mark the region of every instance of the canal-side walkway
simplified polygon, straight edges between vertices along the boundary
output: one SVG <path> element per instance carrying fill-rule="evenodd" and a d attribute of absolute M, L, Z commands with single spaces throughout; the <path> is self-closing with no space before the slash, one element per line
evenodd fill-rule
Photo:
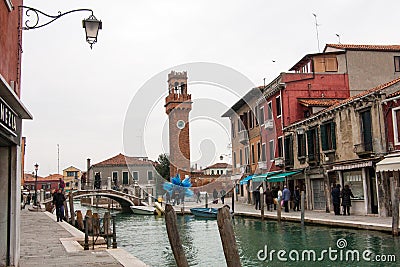
<path fill-rule="evenodd" d="M 326 225 L 326 226 L 350 228 L 368 230 L 373 230 L 387 232 L 392 232 L 392 217 L 381 217 L 372 215 L 370 216 L 360 215 L 340 216 L 336 216 L 333 212 L 329 213 L 322 211 L 311 211 L 305 210 L 305 223 L 312 224 Z M 261 210 L 256 210 L 254 205 L 243 203 L 239 201 L 235 201 L 234 207 L 236 216 L 261 219 Z M 284 221 L 301 222 L 301 212 L 290 210 L 287 214 L 282 208 L 281 216 L 281 220 Z M 264 211 L 264 218 L 267 220 L 277 220 L 277 210 L 269 211 L 265 208 Z M 209 204 L 208 207 L 218 208 L 223 206 L 220 200 L 218 204 Z M 225 199 L 225 204 L 232 207 L 232 203 L 231 199 Z M 181 209 L 181 206 L 175 206 L 176 211 L 179 213 Z M 190 208 L 185 206 L 185 212 L 190 213 Z M 197 204 L 204 208 L 204 200 L 201 204 Z M 197 205 L 192 202 L 190 206 Z"/>
<path fill-rule="evenodd" d="M 55 216 L 47 212 L 33 212 L 25 209 L 21 211 L 21 234 L 20 267 L 59 266 L 100 266 L 104 267 L 125 266 L 147 266 L 145 264 L 121 248 L 116 249 L 111 249 L 91 250 L 85 251 L 77 241 L 84 239 L 84 234 L 65 222 L 56 222 Z"/>

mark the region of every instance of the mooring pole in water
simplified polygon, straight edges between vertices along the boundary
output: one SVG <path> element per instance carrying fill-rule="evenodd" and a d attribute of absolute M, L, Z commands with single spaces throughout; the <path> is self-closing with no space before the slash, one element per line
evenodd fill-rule
<path fill-rule="evenodd" d="M 277 213 L 277 221 L 280 222 L 281 220 L 281 211 L 282 207 L 281 206 L 281 202 L 280 198 L 278 198 Z"/>
<path fill-rule="evenodd" d="M 301 225 L 304 225 L 305 207 L 305 192 L 303 191 L 301 191 Z"/>
<path fill-rule="evenodd" d="M 263 186 L 261 186 L 259 190 L 260 190 L 260 203 L 261 215 L 261 219 L 264 220 L 264 194 Z"/>
<path fill-rule="evenodd" d="M 218 227 L 223 248 L 225 257 L 226 263 L 228 267 L 239 267 L 241 266 L 239 254 L 231 221 L 230 211 L 228 205 L 218 209 L 217 220 Z"/>
<path fill-rule="evenodd" d="M 69 194 L 69 202 L 71 218 L 71 222 L 72 226 L 76 227 L 75 226 L 75 218 L 74 205 L 73 201 L 72 190 Z"/>
<path fill-rule="evenodd" d="M 394 236 L 398 236 L 399 230 L 399 196 L 400 188 L 396 187 L 394 190 L 392 197 L 392 235 Z"/>
<path fill-rule="evenodd" d="M 170 204 L 166 204 L 165 209 L 165 218 L 166 226 L 168 237 L 175 260 L 178 267 L 187 267 L 189 266 L 186 258 L 180 238 L 176 222 L 177 220 L 176 214 L 174 209 Z"/>
<path fill-rule="evenodd" d="M 231 203 L 232 210 L 233 214 L 234 213 L 235 207 L 235 198 L 234 200 L 235 196 L 235 188 L 233 188 L 232 191 L 232 205 Z"/>
<path fill-rule="evenodd" d="M 116 215 L 114 214 L 112 214 L 113 230 L 113 237 L 112 248 L 117 248 L 116 233 L 116 228 L 115 219 Z"/>
<path fill-rule="evenodd" d="M 84 246 L 84 250 L 89 250 L 88 237 L 88 222 L 89 218 L 86 214 L 85 219 L 85 237 Z"/>
<path fill-rule="evenodd" d="M 205 208 L 208 208 L 208 194 L 206 191 L 205 200 Z"/>

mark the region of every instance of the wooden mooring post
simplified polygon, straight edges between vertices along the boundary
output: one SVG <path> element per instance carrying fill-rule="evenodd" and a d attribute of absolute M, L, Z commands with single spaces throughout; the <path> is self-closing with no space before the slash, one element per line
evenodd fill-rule
<path fill-rule="evenodd" d="M 282 208 L 281 203 L 281 199 L 278 198 L 277 209 L 277 221 L 280 222 L 281 222 L 281 212 Z"/>
<path fill-rule="evenodd" d="M 218 209 L 217 220 L 218 227 L 222 244 L 226 262 L 228 267 L 239 267 L 241 266 L 239 254 L 231 221 L 230 211 L 228 205 Z"/>
<path fill-rule="evenodd" d="M 70 191 L 69 196 L 69 205 L 71 217 L 71 223 L 74 227 L 75 225 L 75 217 L 74 206 L 72 194 Z"/>
<path fill-rule="evenodd" d="M 174 209 L 170 204 L 166 204 L 165 211 L 165 218 L 168 237 L 175 260 L 178 267 L 187 267 L 189 266 L 186 258 L 180 238 L 177 226 L 177 219 L 176 214 Z"/>
<path fill-rule="evenodd" d="M 264 200 L 265 200 L 263 187 L 261 185 L 260 190 L 260 203 L 261 215 L 261 219 L 264 220 Z"/>
<path fill-rule="evenodd" d="M 301 225 L 304 225 L 305 207 L 305 192 L 303 191 L 301 191 Z"/>
<path fill-rule="evenodd" d="M 77 210 L 77 225 L 78 229 L 82 230 L 84 229 L 83 216 L 81 210 Z"/>
<path fill-rule="evenodd" d="M 392 197 L 392 235 L 394 236 L 398 236 L 399 232 L 399 203 L 400 189 L 399 187 L 395 187 L 394 190 Z"/>

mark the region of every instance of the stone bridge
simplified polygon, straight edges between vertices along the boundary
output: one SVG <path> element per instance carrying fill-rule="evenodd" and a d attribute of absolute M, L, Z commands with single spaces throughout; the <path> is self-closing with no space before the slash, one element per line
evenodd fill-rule
<path fill-rule="evenodd" d="M 118 191 L 110 189 L 93 189 L 91 190 L 79 190 L 73 191 L 66 195 L 67 199 L 67 201 L 71 195 L 73 199 L 84 197 L 95 196 L 106 197 L 111 199 L 114 200 L 119 203 L 121 207 L 124 212 L 129 212 L 131 211 L 130 206 L 135 205 L 141 205 L 141 199 L 138 197 Z M 42 202 L 42 204 L 47 204 L 52 202 L 52 199 Z"/>

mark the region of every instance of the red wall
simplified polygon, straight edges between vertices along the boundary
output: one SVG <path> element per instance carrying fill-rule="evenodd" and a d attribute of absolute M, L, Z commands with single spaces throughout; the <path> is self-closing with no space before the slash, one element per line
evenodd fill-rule
<path fill-rule="evenodd" d="M 19 19 L 18 10 L 18 6 L 22 5 L 23 1 L 21 0 L 13 0 L 14 10 L 9 11 L 4 0 L 0 1 L 0 73 L 9 85 L 11 81 L 16 81 L 19 85 L 20 81 L 20 69 L 21 65 L 19 48 L 20 48 L 22 37 L 18 41 L 18 25 Z M 20 95 L 19 88 L 17 88 L 16 92 L 18 96 Z"/>
<path fill-rule="evenodd" d="M 395 108 L 400 106 L 400 103 L 397 101 L 396 103 L 392 101 L 390 101 L 387 105 L 383 105 L 383 110 L 385 118 L 387 141 L 387 146 L 389 150 L 389 143 L 393 144 L 394 148 L 394 150 L 400 150 L 400 146 L 398 144 L 396 147 L 394 140 L 393 118 L 392 115 L 392 108 Z"/>

